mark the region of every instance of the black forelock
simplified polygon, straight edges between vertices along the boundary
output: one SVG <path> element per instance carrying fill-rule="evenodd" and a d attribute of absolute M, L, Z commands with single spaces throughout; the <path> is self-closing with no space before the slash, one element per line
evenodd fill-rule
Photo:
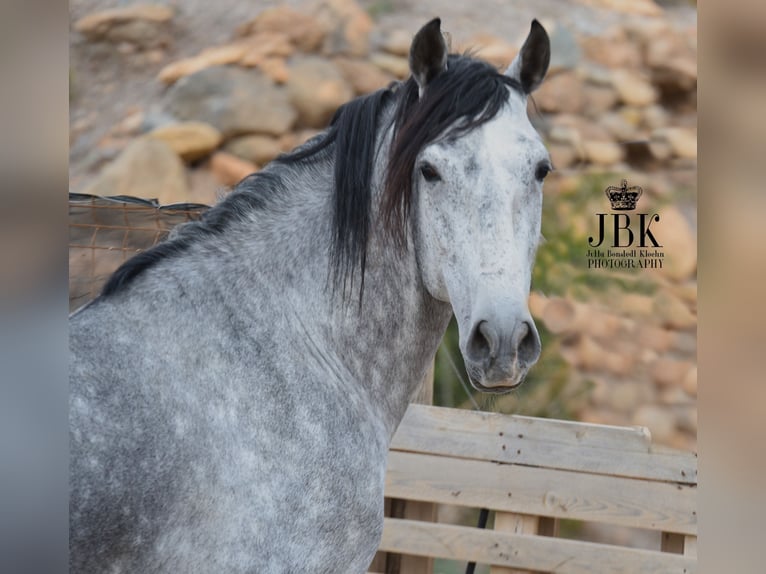
<path fill-rule="evenodd" d="M 521 92 L 521 86 L 518 81 L 499 72 L 496 68 L 485 62 L 466 55 L 449 55 L 447 70 L 436 77 L 429 83 L 420 98 L 418 84 L 411 77 L 404 85 L 396 109 L 395 132 L 382 202 L 382 216 L 389 234 L 401 247 L 405 243 L 408 220 L 412 197 L 412 186 L 416 158 L 427 145 L 444 136 L 457 137 L 494 118 L 508 101 L 510 87 Z"/>

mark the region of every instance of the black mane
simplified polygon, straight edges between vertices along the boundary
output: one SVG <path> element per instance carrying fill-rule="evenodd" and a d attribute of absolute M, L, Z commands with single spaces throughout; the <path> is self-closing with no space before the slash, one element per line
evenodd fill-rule
<path fill-rule="evenodd" d="M 333 208 L 333 235 L 330 241 L 333 283 L 345 293 L 353 284 L 356 271 L 360 273 L 360 301 L 363 292 L 367 247 L 371 227 L 372 199 L 371 179 L 374 165 L 381 113 L 391 101 L 395 101 L 394 134 L 381 204 L 381 213 L 387 232 L 398 246 L 404 246 L 412 195 L 412 180 L 417 156 L 425 146 L 446 134 L 459 135 L 492 119 L 508 101 L 508 87 L 522 91 L 517 81 L 500 73 L 491 65 L 467 56 L 449 55 L 448 69 L 430 82 L 422 98 L 418 98 L 418 86 L 413 78 L 351 101 L 338 108 L 327 131 L 290 153 L 279 156 L 268 169 L 245 178 L 226 199 L 206 212 L 199 221 L 185 224 L 168 240 L 135 256 L 118 268 L 104 286 L 100 296 L 107 297 L 120 291 L 136 277 L 159 261 L 182 253 L 201 238 L 223 233 L 232 222 L 241 221 L 250 211 L 268 209 L 271 197 L 286 190 L 279 173 L 294 165 L 318 159 L 324 151 L 334 157 L 335 202 Z"/>

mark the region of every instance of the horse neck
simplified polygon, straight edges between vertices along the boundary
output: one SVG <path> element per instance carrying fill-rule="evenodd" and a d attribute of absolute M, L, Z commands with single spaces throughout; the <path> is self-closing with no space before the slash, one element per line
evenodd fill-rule
<path fill-rule="evenodd" d="M 265 273 L 259 287 L 260 299 L 248 305 L 260 314 L 277 313 L 291 321 L 288 329 L 297 334 L 294 344 L 317 372 L 329 372 L 332 383 L 352 395 L 361 395 L 391 436 L 428 371 L 451 315 L 450 306 L 434 300 L 425 290 L 420 279 L 414 248 L 410 242 L 405 250 L 398 250 L 387 241 L 378 222 L 377 207 L 388 153 L 381 153 L 373 176 L 372 227 L 368 243 L 363 298 L 359 299 L 359 269 L 356 274 L 353 288 L 344 296 L 339 289 L 333 290 L 328 282 L 330 263 L 328 244 L 332 235 L 332 161 L 315 162 L 310 168 L 291 166 L 289 205 L 268 215 L 265 233 L 250 261 L 264 261 L 259 266 Z M 383 134 L 381 143 L 386 151 L 390 141 L 390 135 Z"/>

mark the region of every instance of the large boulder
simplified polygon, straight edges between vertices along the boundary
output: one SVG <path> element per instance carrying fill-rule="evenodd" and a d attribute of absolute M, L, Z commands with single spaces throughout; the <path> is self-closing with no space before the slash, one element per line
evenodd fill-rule
<path fill-rule="evenodd" d="M 317 50 L 322 44 L 326 35 L 325 26 L 314 17 L 304 12 L 300 12 L 288 6 L 283 5 L 265 9 L 252 20 L 241 26 L 237 31 L 237 36 L 248 36 L 265 33 L 275 33 L 284 34 L 300 51 L 309 52 Z"/>
<path fill-rule="evenodd" d="M 222 140 L 220 132 L 208 124 L 201 122 L 183 122 L 164 125 L 157 128 L 148 134 L 149 137 L 163 141 L 183 159 L 190 162 L 198 160 L 210 154 L 218 147 Z"/>
<path fill-rule="evenodd" d="M 84 193 L 100 196 L 124 195 L 149 199 L 155 199 L 162 205 L 188 201 L 188 184 L 184 166 L 178 155 L 165 143 L 158 139 L 143 137 L 131 142 L 116 159 L 105 167 L 93 182 L 83 190 Z"/>
<path fill-rule="evenodd" d="M 75 29 L 89 40 L 112 42 L 117 44 L 126 43 L 142 48 L 152 48 L 170 44 L 169 24 L 173 16 L 173 10 L 166 6 L 147 4 L 137 4 L 129 6 L 105 10 L 87 15 L 76 22 Z"/>
<path fill-rule="evenodd" d="M 284 88 L 276 85 L 271 79 L 256 70 L 247 70 L 235 67 L 222 67 L 218 66 L 205 69 L 180 80 L 169 89 L 165 101 L 166 110 L 180 120 L 205 122 L 213 126 L 227 138 L 250 133 L 281 135 L 290 130 L 298 116 L 288 101 L 288 95 Z"/>
<path fill-rule="evenodd" d="M 289 76 L 286 86 L 292 104 L 298 112 L 300 124 L 305 127 L 318 128 L 325 127 L 338 107 L 352 98 L 354 93 L 339 70 L 332 62 L 317 56 L 304 56 L 296 55 L 288 62 Z"/>
<path fill-rule="evenodd" d="M 360 57 L 366 56 L 369 51 L 369 36 L 373 27 L 372 19 L 366 11 L 354 0 L 321 0 L 316 7 L 314 14 L 317 20 L 327 32 L 322 45 L 322 52 L 326 55 L 344 55 Z"/>

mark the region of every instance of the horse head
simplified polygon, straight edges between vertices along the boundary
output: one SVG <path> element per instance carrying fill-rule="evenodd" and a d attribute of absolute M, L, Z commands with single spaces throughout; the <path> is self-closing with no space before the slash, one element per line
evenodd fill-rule
<path fill-rule="evenodd" d="M 432 297 L 451 304 L 458 323 L 461 350 L 471 382 L 479 391 L 501 393 L 518 386 L 541 353 L 540 338 L 528 308 L 531 273 L 540 236 L 543 180 L 552 168 L 548 153 L 527 115 L 527 96 L 541 84 L 550 60 L 549 36 L 535 19 L 524 45 L 504 74 L 485 69 L 476 71 L 476 77 L 458 77 L 466 61 L 472 62 L 463 75 L 474 73 L 476 61 L 462 56 L 450 56 L 437 18 L 424 26 L 413 39 L 410 54 L 410 69 L 417 85 L 413 115 L 455 116 L 451 125 L 436 135 L 407 134 L 407 125 L 402 126 L 394 143 L 400 152 L 416 144 L 400 140 L 423 138 L 410 173 L 412 189 L 412 231 L 422 282 Z M 486 91 L 495 89 L 496 94 L 487 97 Z"/>

